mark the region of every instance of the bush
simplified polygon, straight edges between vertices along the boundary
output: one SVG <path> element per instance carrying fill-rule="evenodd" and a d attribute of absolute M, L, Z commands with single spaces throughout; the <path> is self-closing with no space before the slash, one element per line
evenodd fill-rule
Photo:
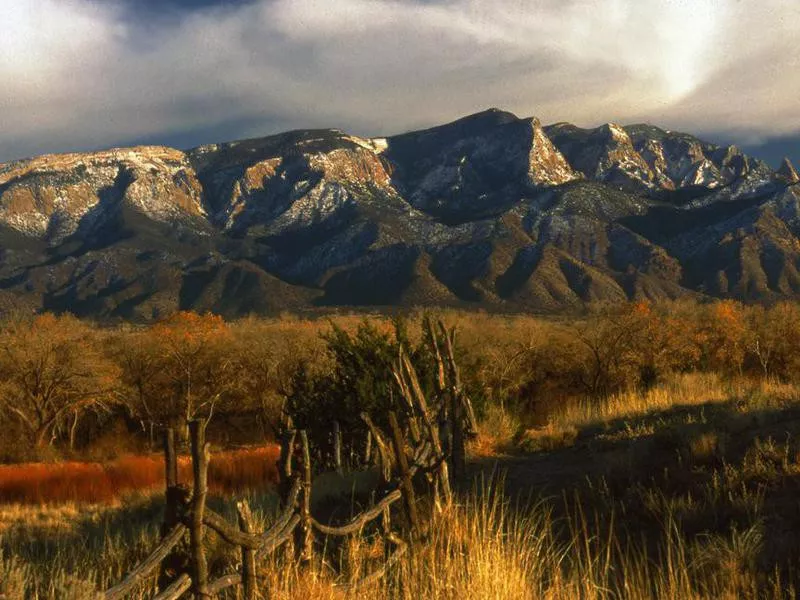
<path fill-rule="evenodd" d="M 299 365 L 292 378 L 287 403 L 287 411 L 296 428 L 307 430 L 311 439 L 321 444 L 316 450 L 323 456 L 329 455 L 332 449 L 329 437 L 332 431 L 332 420 L 338 420 L 341 429 L 345 457 L 351 450 L 362 455 L 367 429 L 360 416 L 363 411 L 369 413 L 379 426 L 387 427 L 389 411 L 400 409 L 399 398 L 393 376 L 393 367 L 402 346 L 407 349 L 411 346 L 403 320 L 394 320 L 393 332 L 382 331 L 372 323 L 364 320 L 353 335 L 333 323 L 329 332 L 323 334 L 327 352 L 333 365 L 332 369 L 320 372 L 307 362 Z M 420 353 L 412 352 L 412 361 Z M 328 439 L 328 443 L 319 441 Z"/>

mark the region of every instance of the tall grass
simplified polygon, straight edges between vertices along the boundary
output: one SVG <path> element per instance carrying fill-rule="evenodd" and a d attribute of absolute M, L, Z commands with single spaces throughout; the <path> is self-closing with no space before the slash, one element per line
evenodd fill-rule
<path fill-rule="evenodd" d="M 382 561 L 368 537 L 342 548 L 327 547 L 327 554 L 306 571 L 287 564 L 282 553 L 259 568 L 263 588 L 274 599 L 315 598 L 325 599 L 354 598 L 361 600 L 396 598 L 403 600 L 430 599 L 518 600 L 536 598 L 559 600 L 628 598 L 632 599 L 769 598 L 792 597 L 793 589 L 783 586 L 778 575 L 764 578 L 753 563 L 762 543 L 757 530 L 733 531 L 728 536 L 688 539 L 682 534 L 674 514 L 665 514 L 659 543 L 653 547 L 617 536 L 614 521 L 604 526 L 569 500 L 563 517 L 554 517 L 553 502 L 541 502 L 525 509 L 511 505 L 495 485 L 489 485 L 461 497 L 461 502 L 433 519 L 425 537 L 382 578 L 354 591 L 343 586 L 380 567 Z M 156 514 L 150 514 L 152 522 L 140 530 L 114 533 L 97 526 L 94 539 L 85 542 L 76 537 L 60 539 L 57 549 L 43 550 L 46 562 L 31 552 L 29 539 L 0 540 L 0 597 L 44 599 L 87 598 L 89 590 L 116 580 L 127 565 L 156 541 Z M 336 561 L 344 566 L 342 573 L 334 574 L 329 565 Z M 143 588 L 141 597 L 153 590 L 152 581 Z"/>
<path fill-rule="evenodd" d="M 47 463 L 34 463 L 0 466 L 0 503 L 39 504 L 68 503 L 107 503 L 116 501 L 129 492 L 151 490 L 164 484 L 164 460 L 156 456 L 128 456 L 105 464 L 77 462 Z M 280 452 L 276 445 L 214 454 L 209 465 L 209 485 L 212 492 L 231 493 L 262 488 L 277 483 L 276 463 Z M 191 465 L 189 457 L 179 457 L 179 481 L 191 482 Z"/>

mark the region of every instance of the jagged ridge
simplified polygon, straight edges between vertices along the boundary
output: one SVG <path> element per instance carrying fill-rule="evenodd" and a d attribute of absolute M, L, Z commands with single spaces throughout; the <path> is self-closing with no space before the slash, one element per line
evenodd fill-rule
<path fill-rule="evenodd" d="M 493 109 L 434 128 L 385 138 L 365 139 L 336 130 L 308 130 L 181 151 L 162 147 L 141 147 L 93 153 L 46 156 L 0 165 L 0 296 L 6 303 L 104 317 L 151 319 L 180 308 L 217 311 L 227 315 L 333 305 L 474 305 L 511 310 L 555 310 L 603 301 L 702 294 L 765 301 L 800 293 L 800 234 L 798 174 L 788 160 L 776 171 L 733 146 L 719 147 L 694 137 L 644 124 L 583 129 L 564 122 L 542 128 L 540 121 Z"/>

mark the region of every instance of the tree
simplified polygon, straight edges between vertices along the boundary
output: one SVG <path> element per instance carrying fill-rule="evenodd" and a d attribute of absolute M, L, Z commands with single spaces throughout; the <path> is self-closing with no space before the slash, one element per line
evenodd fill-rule
<path fill-rule="evenodd" d="M 583 347 L 586 354 L 583 371 L 580 378 L 588 394 L 594 397 L 601 397 L 633 383 L 639 383 L 642 375 L 641 370 L 643 364 L 641 347 L 646 333 L 650 308 L 643 304 L 632 304 L 619 308 L 604 308 L 574 328 L 576 339 Z"/>
<path fill-rule="evenodd" d="M 169 404 L 161 401 L 167 386 L 165 364 L 149 332 L 135 331 L 114 336 L 111 352 L 121 369 L 121 380 L 126 409 L 130 417 L 139 421 L 143 433 L 148 433 L 151 446 L 154 442 L 155 427 L 169 420 Z"/>
<path fill-rule="evenodd" d="M 235 388 L 236 378 L 235 357 L 231 356 L 231 338 L 230 329 L 221 317 L 210 314 L 201 315 L 190 312 L 180 312 L 152 326 L 143 342 L 143 352 L 152 353 L 159 365 L 155 385 L 140 386 L 138 391 L 147 402 L 149 414 L 157 415 L 167 423 L 181 425 L 184 435 L 188 435 L 188 421 L 197 418 L 209 418 L 217 406 Z M 129 381 L 136 383 L 137 379 L 135 371 L 129 374 Z M 142 356 L 135 360 L 133 365 L 142 368 Z"/>
<path fill-rule="evenodd" d="M 118 368 L 98 350 L 92 329 L 72 316 L 44 315 L 9 322 L 0 332 L 0 411 L 17 421 L 27 433 L 32 444 L 38 448 L 54 443 L 59 430 L 68 430 L 71 444 L 80 418 L 87 409 L 111 405 L 117 400 Z"/>

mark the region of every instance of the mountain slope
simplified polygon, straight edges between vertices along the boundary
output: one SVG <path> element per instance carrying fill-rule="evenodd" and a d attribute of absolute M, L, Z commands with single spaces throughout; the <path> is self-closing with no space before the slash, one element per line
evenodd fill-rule
<path fill-rule="evenodd" d="M 0 305 L 73 312 L 103 318 L 149 320 L 179 309 L 210 310 L 230 316 L 320 306 L 455 305 L 507 310 L 562 310 L 596 302 L 706 295 L 765 302 L 800 295 L 800 178 L 788 160 L 776 171 L 732 146 L 720 147 L 691 136 L 644 124 L 583 129 L 564 123 L 543 127 L 538 120 L 493 109 L 433 128 L 385 138 L 365 139 L 336 130 L 308 130 L 181 151 L 162 147 L 142 147 L 83 154 L 44 156 L 0 165 Z"/>

